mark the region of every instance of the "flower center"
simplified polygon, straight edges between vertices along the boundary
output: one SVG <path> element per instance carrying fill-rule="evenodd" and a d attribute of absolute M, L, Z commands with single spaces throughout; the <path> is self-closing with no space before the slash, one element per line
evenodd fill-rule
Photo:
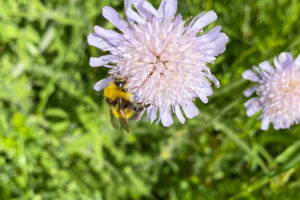
<path fill-rule="evenodd" d="M 291 71 L 291 72 L 286 74 L 284 78 L 283 76 L 281 79 L 282 88 L 281 89 L 283 93 L 288 94 L 292 94 L 297 93 L 297 89 L 299 91 L 300 82 L 298 77 L 300 77 L 300 72 Z M 288 80 L 287 82 L 285 81 Z"/>
<path fill-rule="evenodd" d="M 293 80 L 292 80 L 287 84 L 289 85 L 289 89 L 292 90 L 293 90 L 299 86 L 299 82 L 297 82 Z"/>

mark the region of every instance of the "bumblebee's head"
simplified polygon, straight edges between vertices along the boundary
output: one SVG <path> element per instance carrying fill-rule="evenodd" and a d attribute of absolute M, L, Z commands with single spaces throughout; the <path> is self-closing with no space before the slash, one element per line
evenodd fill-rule
<path fill-rule="evenodd" d="M 114 77 L 114 82 L 117 87 L 121 88 L 125 88 L 127 84 L 127 79 L 123 77 L 119 76 L 115 76 L 117 77 Z"/>

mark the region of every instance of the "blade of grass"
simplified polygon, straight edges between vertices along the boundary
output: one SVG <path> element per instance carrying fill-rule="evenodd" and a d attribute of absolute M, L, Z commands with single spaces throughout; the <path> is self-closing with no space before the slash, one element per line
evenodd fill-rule
<path fill-rule="evenodd" d="M 216 129 L 219 130 L 223 131 L 223 133 L 234 141 L 238 147 L 240 147 L 243 151 L 247 153 L 248 156 L 258 163 L 261 168 L 264 172 L 265 174 L 269 174 L 270 172 L 270 171 L 261 158 L 255 153 L 252 150 L 249 146 L 248 144 L 238 137 L 237 133 L 234 132 L 234 131 L 224 124 L 220 122 L 215 122 L 217 123 L 214 123 Z"/>

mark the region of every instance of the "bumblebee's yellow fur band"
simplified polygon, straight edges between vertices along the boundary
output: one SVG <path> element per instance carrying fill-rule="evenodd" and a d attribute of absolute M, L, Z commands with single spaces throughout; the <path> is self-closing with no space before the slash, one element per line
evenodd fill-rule
<path fill-rule="evenodd" d="M 112 82 L 105 88 L 104 93 L 104 97 L 107 99 L 111 99 L 113 101 L 117 100 L 119 98 L 124 98 L 122 99 L 129 101 L 131 97 L 131 93 L 127 92 L 123 92 L 119 87 L 118 88 L 114 82 Z"/>

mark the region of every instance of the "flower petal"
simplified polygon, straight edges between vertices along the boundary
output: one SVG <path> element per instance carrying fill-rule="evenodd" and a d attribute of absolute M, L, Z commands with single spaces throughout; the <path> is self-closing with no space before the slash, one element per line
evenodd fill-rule
<path fill-rule="evenodd" d="M 135 21 L 140 24 L 145 24 L 145 20 L 137 13 L 131 8 L 128 8 L 125 12 L 126 16 L 129 22 L 130 21 Z"/>
<path fill-rule="evenodd" d="M 268 118 L 264 117 L 262 118 L 261 129 L 263 130 L 267 130 L 269 128 L 270 120 Z"/>
<path fill-rule="evenodd" d="M 116 57 L 113 55 L 104 55 L 106 56 L 102 56 L 97 58 L 91 57 L 90 59 L 90 63 L 89 63 L 91 67 L 98 67 L 103 66 L 111 62 L 112 62 L 112 60 Z"/>
<path fill-rule="evenodd" d="M 249 80 L 253 82 L 259 82 L 260 80 L 258 76 L 251 70 L 246 70 L 242 75 L 244 79 Z"/>
<path fill-rule="evenodd" d="M 217 26 L 205 34 L 203 35 L 201 35 L 197 37 L 197 41 L 200 42 L 205 43 L 213 41 L 218 37 L 219 37 L 220 32 L 221 30 L 221 26 Z"/>
<path fill-rule="evenodd" d="M 126 32 L 128 29 L 129 28 L 127 24 L 114 9 L 108 6 L 107 6 L 103 8 L 102 13 L 105 18 L 113 24 L 114 24 L 114 26 L 123 32 Z"/>
<path fill-rule="evenodd" d="M 294 60 L 293 62 L 293 57 L 291 53 L 284 52 L 280 54 L 278 58 L 279 62 L 282 68 L 283 67 L 292 67 Z"/>
<path fill-rule="evenodd" d="M 196 20 L 198 19 L 206 13 L 204 10 L 203 12 L 202 12 L 197 15 L 195 15 L 197 16 L 193 18 L 187 27 L 187 30 L 191 30 L 190 29 Z"/>
<path fill-rule="evenodd" d="M 284 128 L 282 127 L 281 126 L 279 122 L 274 120 L 273 122 L 273 126 L 275 130 L 279 130 L 280 128 Z"/>
<path fill-rule="evenodd" d="M 255 91 L 256 93 L 256 91 L 258 88 L 258 86 L 253 86 L 255 87 L 252 87 L 244 91 L 245 98 L 246 97 L 250 97 Z"/>
<path fill-rule="evenodd" d="M 166 109 L 161 110 L 160 117 L 161 121 L 163 125 L 163 126 L 168 127 L 172 125 L 173 124 L 173 120 L 172 115 L 170 108 Z"/>
<path fill-rule="evenodd" d="M 134 5 L 140 14 L 143 14 L 144 12 L 143 3 L 147 1 L 143 0 L 125 0 L 125 14 L 129 22 L 131 22 L 135 21 L 139 23 L 140 24 L 144 24 L 145 22 L 143 18 L 137 13 L 132 9 L 132 5 Z"/>
<path fill-rule="evenodd" d="M 180 123 L 184 124 L 185 122 L 185 118 L 183 116 L 179 105 L 177 104 L 175 107 L 175 113 Z"/>
<path fill-rule="evenodd" d="M 140 13 L 140 10 L 138 10 L 142 7 L 140 6 L 147 0 L 126 0 L 124 1 L 125 7 L 125 11 L 128 9 L 132 8 L 132 5 L 134 5 Z"/>
<path fill-rule="evenodd" d="M 208 98 L 204 95 L 199 95 L 200 100 L 205 104 L 209 103 L 208 102 Z"/>
<path fill-rule="evenodd" d="M 163 18 L 163 19 L 167 21 L 172 19 L 175 15 L 177 10 L 177 0 L 162 0 L 161 4 L 160 5 L 158 10 L 159 16 Z"/>
<path fill-rule="evenodd" d="M 158 12 L 152 5 L 152 4 L 145 0 L 126 0 L 124 1 L 125 5 L 125 12 L 133 7 L 131 6 L 134 5 L 139 13 L 142 17 L 145 16 L 149 16 L 148 14 L 150 13 L 155 16 L 158 17 L 159 17 Z"/>
<path fill-rule="evenodd" d="M 111 40 L 118 40 L 122 39 L 122 35 L 112 30 L 108 30 L 103 28 L 99 26 L 95 26 L 94 29 L 96 34 L 105 39 L 110 41 L 111 43 Z"/>
<path fill-rule="evenodd" d="M 150 119 L 151 123 L 157 118 L 157 113 L 156 115 L 157 111 L 157 108 L 153 106 L 149 106 L 147 109 L 147 117 L 149 121 Z"/>
<path fill-rule="evenodd" d="M 213 41 L 205 43 L 203 44 L 206 44 L 198 48 L 199 49 L 205 50 L 205 54 L 208 56 L 217 56 L 222 53 L 226 50 L 226 44 L 229 40 L 229 39 L 226 34 L 222 33 L 219 33 L 217 37 Z"/>
<path fill-rule="evenodd" d="M 137 6 L 141 3 L 145 1 L 146 0 L 124 0 L 125 9 L 131 8 L 133 6 L 131 5 Z"/>
<path fill-rule="evenodd" d="M 268 61 L 265 61 L 259 64 L 259 66 L 260 68 L 269 73 L 273 73 L 274 71 L 274 69 Z"/>
<path fill-rule="evenodd" d="M 281 69 L 281 65 L 276 56 L 273 61 L 274 64 L 276 68 L 276 70 L 280 70 Z"/>
<path fill-rule="evenodd" d="M 220 84 L 216 77 L 212 75 L 208 76 L 207 76 L 215 85 L 216 88 L 219 88 L 220 86 Z M 209 94 L 208 96 L 210 96 Z"/>
<path fill-rule="evenodd" d="M 215 12 L 214 11 L 210 11 L 206 13 L 197 19 L 193 25 L 191 26 L 190 31 L 193 31 L 197 32 L 202 29 L 206 26 L 211 23 L 217 19 L 217 16 Z"/>
<path fill-rule="evenodd" d="M 249 117 L 253 115 L 258 112 L 261 108 L 261 106 L 258 98 L 256 97 L 254 98 L 253 98 L 249 100 L 244 104 L 247 109 L 247 116 Z"/>
<path fill-rule="evenodd" d="M 159 17 L 158 11 L 152 6 L 152 4 L 147 1 L 144 1 L 143 5 L 142 6 L 144 9 L 148 11 L 152 14 L 157 17 Z"/>
<path fill-rule="evenodd" d="M 99 91 L 103 90 L 104 88 L 108 86 L 111 81 L 112 83 L 113 78 L 112 80 L 112 76 L 109 77 L 104 79 L 103 79 L 97 82 L 94 86 L 94 90 Z"/>
<path fill-rule="evenodd" d="M 297 58 L 296 58 L 294 62 L 296 66 L 296 67 L 300 68 L 300 53 Z"/>
<path fill-rule="evenodd" d="M 156 122 L 156 125 L 158 125 L 161 120 L 161 117 L 160 114 Z"/>
<path fill-rule="evenodd" d="M 208 85 L 204 86 L 201 90 L 201 95 L 204 96 L 210 96 L 214 93 L 213 92 L 212 88 Z"/>
<path fill-rule="evenodd" d="M 182 104 L 181 107 L 182 107 L 187 118 L 191 119 L 198 115 L 199 114 L 199 110 L 198 109 L 194 104 L 193 102 L 189 102 L 188 104 L 183 106 Z"/>
<path fill-rule="evenodd" d="M 88 36 L 87 40 L 89 45 L 96 47 L 105 51 L 107 51 L 111 46 L 112 48 L 112 44 L 110 44 L 106 41 L 101 38 L 96 34 L 94 33 L 90 33 Z"/>

